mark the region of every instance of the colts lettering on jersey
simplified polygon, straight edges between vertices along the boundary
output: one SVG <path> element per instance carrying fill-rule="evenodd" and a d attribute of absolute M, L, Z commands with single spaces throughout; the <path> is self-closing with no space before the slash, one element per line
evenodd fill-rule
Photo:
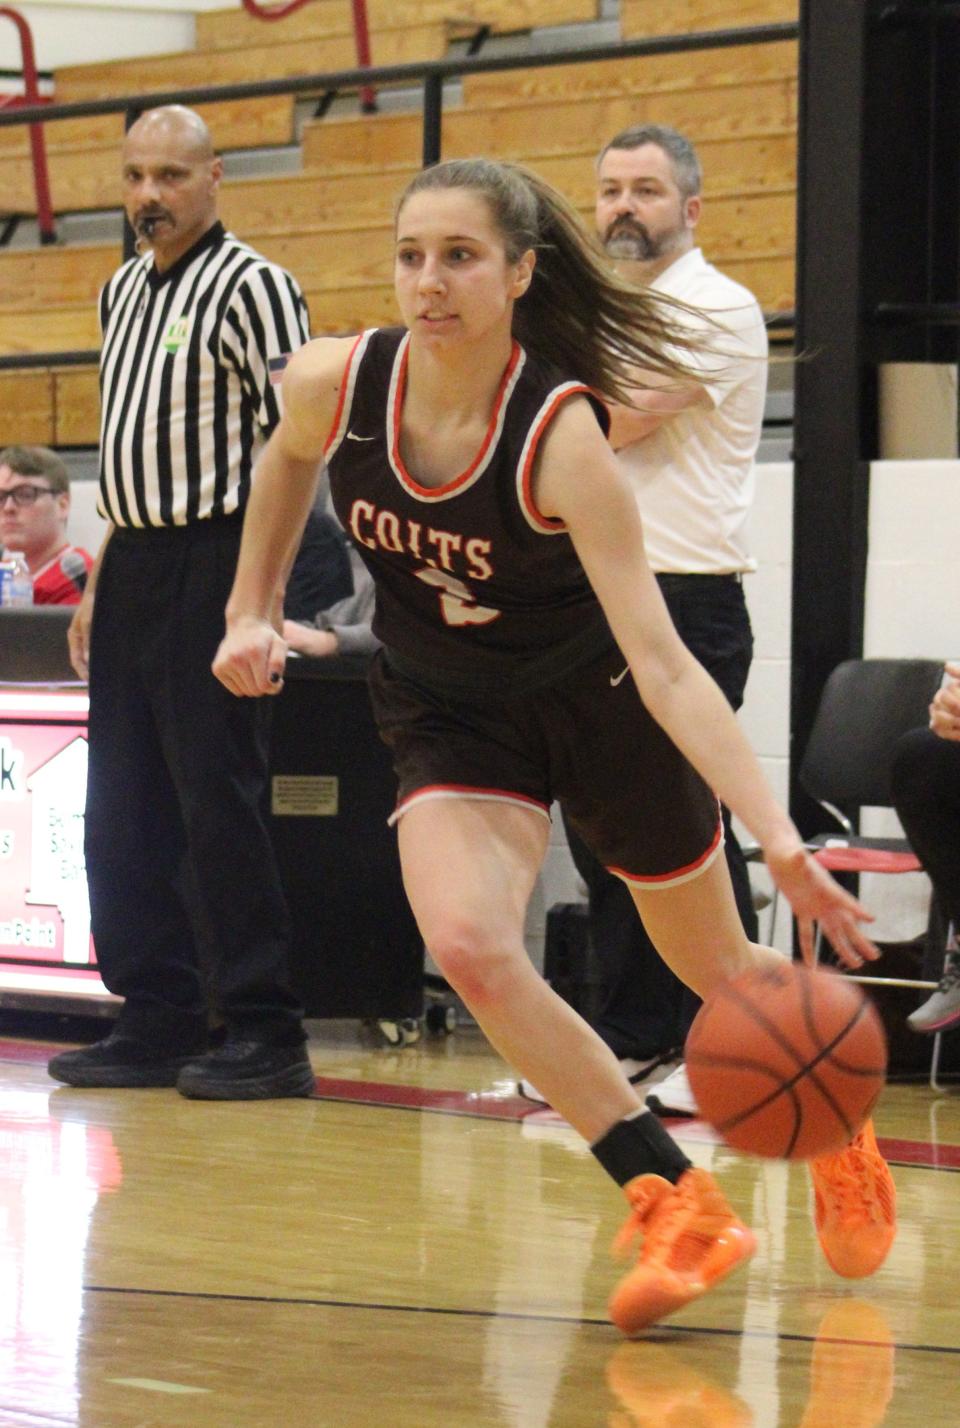
<path fill-rule="evenodd" d="M 423 563 L 423 568 L 413 572 L 417 578 L 438 589 L 442 616 L 446 624 L 460 627 L 473 624 L 487 624 L 498 618 L 501 612 L 495 608 L 482 606 L 460 576 L 476 581 L 488 581 L 494 573 L 489 557 L 492 542 L 479 538 L 464 539 L 461 534 L 437 529 L 398 515 L 364 500 L 356 500 L 351 507 L 349 527 L 355 541 L 371 550 L 381 550 L 401 555 L 406 554 Z"/>

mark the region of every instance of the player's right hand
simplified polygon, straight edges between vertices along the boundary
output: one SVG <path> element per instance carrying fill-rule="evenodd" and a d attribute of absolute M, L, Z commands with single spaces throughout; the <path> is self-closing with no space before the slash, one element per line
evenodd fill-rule
<path fill-rule="evenodd" d="M 267 620 L 251 617 L 241 617 L 230 622 L 212 665 L 213 674 L 232 694 L 243 697 L 256 697 L 267 694 L 278 694 L 282 688 L 287 649 L 286 643 Z"/>
<path fill-rule="evenodd" d="M 89 649 L 93 610 L 93 594 L 87 591 L 82 597 L 69 624 L 67 633 L 68 651 L 71 664 L 80 679 L 89 681 Z"/>
<path fill-rule="evenodd" d="M 932 731 L 942 738 L 952 741 L 960 741 L 960 664 L 948 663 L 945 669 L 945 676 L 943 684 L 929 707 L 930 719 L 929 724 Z"/>

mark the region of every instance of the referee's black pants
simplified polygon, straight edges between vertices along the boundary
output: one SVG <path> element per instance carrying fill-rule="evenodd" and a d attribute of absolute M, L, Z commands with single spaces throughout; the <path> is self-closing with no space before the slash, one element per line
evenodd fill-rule
<path fill-rule="evenodd" d="M 85 848 L 93 935 L 99 968 L 108 990 L 124 998 L 119 1027 L 165 1050 L 191 1052 L 206 1042 L 208 995 L 231 1033 L 281 1045 L 303 1041 L 301 1014 L 287 982 L 288 915 L 264 818 L 269 701 L 234 698 L 217 682 L 209 668 L 224 630 L 224 612 L 238 557 L 241 521 L 234 517 L 174 529 L 115 531 L 107 545 L 96 589 L 90 656 L 89 766 L 85 824 Z"/>
<path fill-rule="evenodd" d="M 618 1057 L 646 1059 L 682 1046 L 701 1000 L 663 963 L 639 918 L 631 894 L 622 880 L 608 873 L 567 825 L 572 857 L 589 891 L 591 941 L 597 985 L 594 1027 Z M 752 658 L 753 637 L 742 586 L 737 577 L 686 575 L 658 575 L 658 583 L 680 637 L 720 687 L 735 711 L 741 707 Z M 745 858 L 731 826 L 730 811 L 722 808 L 726 857 L 739 913 L 748 938 L 755 942 L 759 931 Z"/>

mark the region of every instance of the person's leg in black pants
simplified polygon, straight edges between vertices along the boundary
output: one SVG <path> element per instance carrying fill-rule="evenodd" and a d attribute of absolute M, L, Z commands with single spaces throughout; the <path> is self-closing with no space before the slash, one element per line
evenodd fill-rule
<path fill-rule="evenodd" d="M 206 1045 L 207 1010 L 199 968 L 211 967 L 213 989 L 231 1043 L 296 1050 L 289 1066 L 277 1067 L 279 1090 L 260 1066 L 252 1087 L 237 1088 L 244 1067 L 229 1069 L 234 1091 L 249 1096 L 306 1094 L 313 1083 L 302 1049 L 304 1038 L 300 1011 L 287 983 L 288 916 L 264 818 L 268 702 L 234 699 L 213 677 L 210 665 L 223 631 L 223 613 L 235 570 L 240 530 L 239 522 L 202 523 L 185 529 L 114 534 L 98 582 L 91 653 L 90 761 L 85 836 L 94 942 L 105 985 L 125 999 L 119 1029 L 155 1059 L 196 1056 Z M 98 1075 L 98 1068 L 61 1066 L 57 1057 L 50 1070 L 73 1084 L 97 1084 L 76 1075 Z M 99 1084 L 156 1084 L 138 1079 Z"/>
<path fill-rule="evenodd" d="M 960 932 L 960 743 L 945 739 L 923 726 L 903 735 L 894 749 L 891 776 L 894 805 L 908 839 L 933 884 L 934 896 L 925 950 L 923 974 L 926 979 L 939 982 L 939 987 L 908 1020 L 913 1030 L 922 1031 L 943 1030 L 960 1022 L 960 954 L 952 952 L 944 972 L 945 925 L 952 923 L 955 934 Z"/>
<path fill-rule="evenodd" d="M 894 751 L 891 775 L 894 805 L 910 844 L 930 878 L 946 916 L 960 928 L 960 742 L 945 740 L 928 728 L 918 728 L 901 737 Z"/>
<path fill-rule="evenodd" d="M 201 963 L 212 968 L 214 994 L 229 1033 L 281 1045 L 303 1043 L 301 1013 L 287 983 L 288 914 L 265 819 L 270 701 L 235 698 L 214 677 L 210 667 L 224 630 L 224 611 L 234 576 L 240 528 L 227 523 L 193 534 L 180 560 L 179 591 L 162 639 L 151 653 L 151 678 L 157 690 L 156 718 L 183 819 L 196 902 L 195 932 Z"/>
<path fill-rule="evenodd" d="M 596 1030 L 618 1056 L 646 1060 L 681 1047 L 701 1002 L 664 964 L 641 924 L 632 900 L 621 880 L 606 872 L 574 835 L 571 846 L 575 862 L 589 889 L 591 937 L 600 988 Z M 680 637 L 717 682 L 735 711 L 741 707 L 752 656 L 753 638 L 742 587 L 738 581 L 712 576 L 659 576 L 658 581 Z M 740 916 L 749 940 L 757 940 L 758 927 L 746 861 L 730 825 L 730 812 L 724 808 L 725 852 Z"/>
<path fill-rule="evenodd" d="M 89 755 L 85 823 L 85 852 L 93 937 L 100 974 L 109 990 L 124 999 L 117 1028 L 160 1058 L 168 1054 L 189 1054 L 205 1047 L 207 1019 L 192 928 L 179 890 L 186 840 L 177 796 L 154 715 L 154 693 L 148 655 L 155 643 L 159 592 L 149 588 L 134 538 L 118 532 L 111 538 L 100 570 L 90 653 Z"/>

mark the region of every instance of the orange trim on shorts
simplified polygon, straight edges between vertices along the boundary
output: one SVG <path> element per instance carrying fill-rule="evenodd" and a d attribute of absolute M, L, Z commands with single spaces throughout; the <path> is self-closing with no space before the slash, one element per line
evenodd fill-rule
<path fill-rule="evenodd" d="M 423 786 L 398 803 L 387 824 L 392 826 L 415 804 L 428 800 L 446 798 L 462 798 L 509 803 L 531 808 L 541 813 L 550 821 L 549 805 L 529 796 L 506 790 L 458 784 L 439 784 Z"/>
<path fill-rule="evenodd" d="M 681 868 L 663 874 L 651 875 L 634 874 L 609 864 L 606 870 L 628 883 L 653 890 L 679 885 L 696 877 L 708 867 L 723 847 L 724 839 L 722 822 L 718 819 L 716 833 L 709 847 L 699 858 Z"/>

